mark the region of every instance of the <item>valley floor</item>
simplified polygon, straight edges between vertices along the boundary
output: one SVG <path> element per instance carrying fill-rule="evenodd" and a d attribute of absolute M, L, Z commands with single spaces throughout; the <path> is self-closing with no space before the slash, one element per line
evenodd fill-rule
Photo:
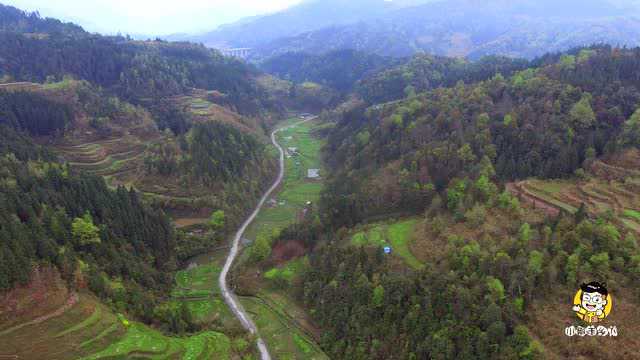
<path fill-rule="evenodd" d="M 276 359 L 326 359 L 327 357 L 317 345 L 318 333 L 305 309 L 296 303 L 292 294 L 276 284 L 284 278 L 290 281 L 295 275 L 297 264 L 304 260 L 302 245 L 295 257 L 281 256 L 277 247 L 273 250 L 272 257 L 277 259 L 274 268 L 263 273 L 251 266 L 244 266 L 251 250 L 251 245 L 240 256 L 238 268 L 243 283 L 250 282 L 258 290 L 250 296 L 241 296 L 240 300 L 245 309 L 250 313 L 270 351 L 271 356 Z M 258 237 L 269 237 L 311 212 L 319 196 L 322 186 L 323 171 L 320 156 L 322 140 L 314 135 L 314 131 L 319 125 L 315 120 L 295 125 L 277 134 L 277 140 L 285 149 L 285 173 L 282 185 L 267 203 L 256 219 L 249 228 L 245 236 L 247 243 L 254 243 Z M 319 169 L 320 178 L 309 178 L 309 169 Z M 287 121 L 283 126 L 301 121 L 295 118 Z"/>

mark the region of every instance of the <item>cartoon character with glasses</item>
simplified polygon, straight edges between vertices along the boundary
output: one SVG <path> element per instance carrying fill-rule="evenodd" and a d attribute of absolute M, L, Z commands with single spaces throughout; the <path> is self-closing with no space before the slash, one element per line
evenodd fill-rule
<path fill-rule="evenodd" d="M 597 282 L 592 282 L 588 284 L 582 284 L 580 289 L 574 299 L 574 305 L 573 310 L 579 318 L 588 323 L 598 323 L 604 320 L 609 314 L 611 310 L 612 304 L 611 296 L 606 288 L 605 284 Z"/>

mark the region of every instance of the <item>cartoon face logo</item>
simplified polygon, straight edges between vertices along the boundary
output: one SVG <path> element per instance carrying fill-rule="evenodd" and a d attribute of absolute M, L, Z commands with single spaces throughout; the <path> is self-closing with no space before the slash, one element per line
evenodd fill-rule
<path fill-rule="evenodd" d="M 596 282 L 592 282 L 588 284 L 582 284 L 574 298 L 574 305 L 573 310 L 579 318 L 588 323 L 597 323 L 603 321 L 609 314 L 612 308 L 612 298 L 607 289 L 605 284 Z"/>

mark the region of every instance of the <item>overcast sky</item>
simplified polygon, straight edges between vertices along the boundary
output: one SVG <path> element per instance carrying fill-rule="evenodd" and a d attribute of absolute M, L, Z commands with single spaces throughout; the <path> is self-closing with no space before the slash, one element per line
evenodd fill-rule
<path fill-rule="evenodd" d="M 76 22 L 90 32 L 113 33 L 120 32 L 133 34 L 156 35 L 165 35 L 184 32 L 193 33 L 211 30 L 219 25 L 237 20 L 243 17 L 268 13 L 283 9 L 302 1 L 300 0 L 0 0 L 0 2 L 30 11 L 38 10 L 42 16 L 55 17 L 63 20 Z"/>

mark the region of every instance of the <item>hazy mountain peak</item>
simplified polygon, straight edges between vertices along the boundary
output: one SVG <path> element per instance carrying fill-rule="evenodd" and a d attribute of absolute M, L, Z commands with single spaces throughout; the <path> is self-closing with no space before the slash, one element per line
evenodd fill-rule
<path fill-rule="evenodd" d="M 416 6 L 392 9 L 374 18 L 365 19 L 357 23 L 347 24 L 322 29 L 261 44 L 254 49 L 254 60 L 259 60 L 283 53 L 300 51 L 317 54 L 345 48 L 399 57 L 412 55 L 418 51 L 449 56 L 475 57 L 492 54 L 530 58 L 552 51 L 561 51 L 572 47 L 600 43 L 635 46 L 640 44 L 640 20 L 634 16 L 638 11 L 631 2 L 608 0 L 522 0 L 518 1 L 500 0 L 441 0 Z"/>
<path fill-rule="evenodd" d="M 267 15 L 250 17 L 231 24 L 224 25 L 213 31 L 205 34 L 193 37 L 192 40 L 199 41 L 214 47 L 253 47 L 280 38 L 287 37 L 332 26 L 349 24 L 382 16 L 395 10 L 402 8 L 426 3 L 434 0 L 396 0 L 392 1 L 382 0 L 308 0 L 282 11 Z"/>

